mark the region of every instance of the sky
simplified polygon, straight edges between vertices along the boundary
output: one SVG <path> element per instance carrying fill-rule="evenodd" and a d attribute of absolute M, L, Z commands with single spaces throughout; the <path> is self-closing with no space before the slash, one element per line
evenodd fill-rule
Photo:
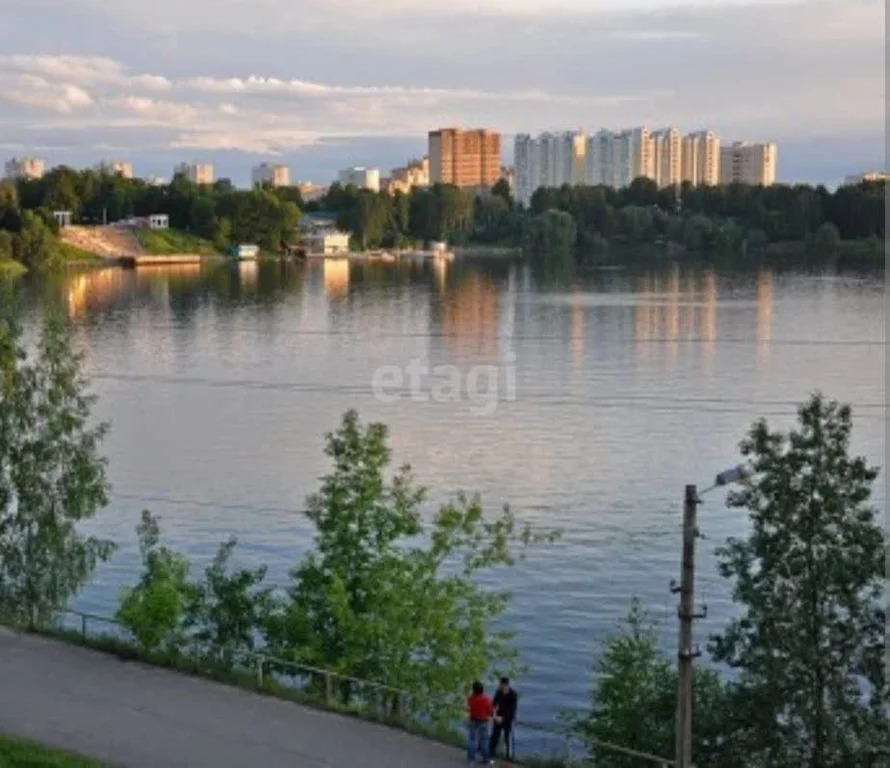
<path fill-rule="evenodd" d="M 340 168 L 356 165 L 378 166 L 385 171 L 425 152 L 427 130 L 448 125 L 487 126 L 504 133 L 504 160 L 512 160 L 512 135 L 518 132 L 675 125 L 683 131 L 711 128 L 725 140 L 777 141 L 779 180 L 836 183 L 847 174 L 884 166 L 884 0 L 151 0 L 0 0 L 0 157 L 32 153 L 55 163 L 86 166 L 105 158 L 128 158 L 139 175 L 170 176 L 174 164 L 183 160 L 214 161 L 218 174 L 246 185 L 251 166 L 264 159 L 290 165 L 292 179 L 330 182 Z"/>

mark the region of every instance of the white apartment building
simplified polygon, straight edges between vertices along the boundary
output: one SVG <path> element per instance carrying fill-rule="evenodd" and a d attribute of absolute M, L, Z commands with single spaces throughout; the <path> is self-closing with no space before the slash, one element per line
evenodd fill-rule
<path fill-rule="evenodd" d="M 174 175 L 181 174 L 189 181 L 196 184 L 213 184 L 215 179 L 214 166 L 210 164 L 189 163 L 185 162 L 178 165 L 174 168 Z"/>
<path fill-rule="evenodd" d="M 853 185 L 857 185 L 864 182 L 885 182 L 890 181 L 890 173 L 874 170 L 846 176 L 843 183 L 846 186 Z"/>
<path fill-rule="evenodd" d="M 776 179 L 777 147 L 775 143 L 760 143 L 736 142 L 720 149 L 720 184 L 739 183 L 743 184 L 768 186 L 774 184 Z"/>
<path fill-rule="evenodd" d="M 654 179 L 659 187 L 675 186 L 681 184 L 682 158 L 682 143 L 679 129 L 669 127 L 652 132 L 653 150 Z"/>
<path fill-rule="evenodd" d="M 518 201 L 525 205 L 529 204 L 536 189 L 543 187 L 560 187 L 565 184 L 574 185 L 583 184 L 585 180 L 587 141 L 586 135 L 580 131 L 557 133 L 542 133 L 536 139 L 527 134 L 518 134 L 514 140 L 514 165 L 516 197 Z"/>
<path fill-rule="evenodd" d="M 253 186 L 259 186 L 268 185 L 274 187 L 281 187 L 290 186 L 290 179 L 289 168 L 284 165 L 264 162 L 253 167 L 251 177 Z"/>
<path fill-rule="evenodd" d="M 626 187 L 637 177 L 656 178 L 655 163 L 655 143 L 651 131 L 645 126 L 615 132 L 602 129 L 588 140 L 586 155 L 586 182 L 591 185 L 602 185 L 614 187 Z"/>
<path fill-rule="evenodd" d="M 352 185 L 361 188 L 367 189 L 378 193 L 380 189 L 380 172 L 378 168 L 352 167 L 339 172 L 339 181 L 342 186 Z"/>
<path fill-rule="evenodd" d="M 5 177 L 11 179 L 39 179 L 45 174 L 45 162 L 43 159 L 34 157 L 13 157 L 5 163 Z"/>
<path fill-rule="evenodd" d="M 110 175 L 120 174 L 124 178 L 129 179 L 133 179 L 133 167 L 130 162 L 122 160 L 104 160 L 95 165 L 95 170 L 100 173 Z"/>
<path fill-rule="evenodd" d="M 702 130 L 683 137 L 682 142 L 682 154 L 681 181 L 690 183 L 694 185 L 715 186 L 720 183 L 720 166 L 721 160 L 720 141 L 716 134 L 707 130 Z"/>

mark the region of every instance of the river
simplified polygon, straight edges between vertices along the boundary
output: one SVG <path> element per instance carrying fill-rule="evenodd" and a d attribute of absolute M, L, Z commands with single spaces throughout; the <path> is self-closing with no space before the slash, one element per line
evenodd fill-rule
<path fill-rule="evenodd" d="M 879 465 L 884 458 L 884 275 L 756 270 L 732 273 L 687 266 L 593 271 L 545 280 L 520 262 L 469 259 L 410 265 L 339 261 L 92 270 L 22 285 L 26 324 L 37 323 L 46 304 L 60 305 L 72 321 L 98 401 L 96 411 L 113 426 L 104 446 L 114 488 L 109 505 L 88 526 L 122 545 L 75 602 L 82 609 L 111 615 L 121 586 L 135 581 L 139 567 L 133 527 L 145 506 L 160 515 L 166 540 L 202 565 L 229 534 L 238 536 L 240 563 L 267 563 L 270 582 L 281 585 L 310 544 L 311 528 L 298 512 L 326 469 L 322 440 L 348 407 L 390 426 L 395 463 L 408 462 L 431 492 L 425 513 L 460 490 L 480 494 L 491 512 L 508 503 L 522 520 L 561 532 L 561 539 L 492 579 L 515 595 L 503 623 L 513 630 L 528 672 L 518 682 L 525 717 L 550 722 L 562 708 L 585 705 L 597 646 L 625 614 L 634 595 L 643 599 L 670 654 L 675 650 L 676 608 L 668 583 L 679 575 L 681 501 L 685 483 L 710 485 L 715 473 L 738 462 L 738 443 L 754 418 L 765 414 L 774 425 L 791 425 L 795 405 L 815 389 L 854 404 L 854 448 Z M 698 595 L 709 616 L 695 626 L 701 643 L 733 613 L 726 586 L 717 574 L 713 549 L 728 536 L 745 534 L 747 521 L 714 491 L 702 505 Z M 883 508 L 883 481 L 877 482 L 875 503 Z M 448 390 L 457 376 L 461 395 Z"/>

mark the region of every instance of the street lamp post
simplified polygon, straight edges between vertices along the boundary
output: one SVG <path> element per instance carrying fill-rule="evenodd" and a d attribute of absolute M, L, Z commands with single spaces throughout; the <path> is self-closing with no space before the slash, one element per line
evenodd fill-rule
<path fill-rule="evenodd" d="M 692 768 L 693 659 L 700 655 L 700 651 L 693 647 L 692 636 L 693 620 L 704 617 L 706 613 L 695 613 L 694 596 L 695 554 L 695 542 L 697 535 L 697 507 L 701 499 L 695 484 L 685 486 L 683 510 L 683 528 L 680 585 L 671 589 L 681 595 L 678 610 L 679 635 L 678 644 L 678 684 L 676 721 L 675 768 Z M 717 487 L 740 481 L 750 476 L 751 472 L 746 465 L 738 465 L 717 475 L 713 486 L 706 489 L 703 494 Z"/>

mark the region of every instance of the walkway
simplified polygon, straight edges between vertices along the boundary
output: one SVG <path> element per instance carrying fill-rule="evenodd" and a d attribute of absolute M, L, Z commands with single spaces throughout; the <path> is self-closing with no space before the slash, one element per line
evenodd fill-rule
<path fill-rule="evenodd" d="M 136 768 L 286 768 L 419 768 L 453 768 L 463 763 L 462 752 L 383 726 L 344 717 L 135 662 L 124 662 L 110 655 L 0 628 L 0 732 L 83 753 L 115 765 Z"/>

